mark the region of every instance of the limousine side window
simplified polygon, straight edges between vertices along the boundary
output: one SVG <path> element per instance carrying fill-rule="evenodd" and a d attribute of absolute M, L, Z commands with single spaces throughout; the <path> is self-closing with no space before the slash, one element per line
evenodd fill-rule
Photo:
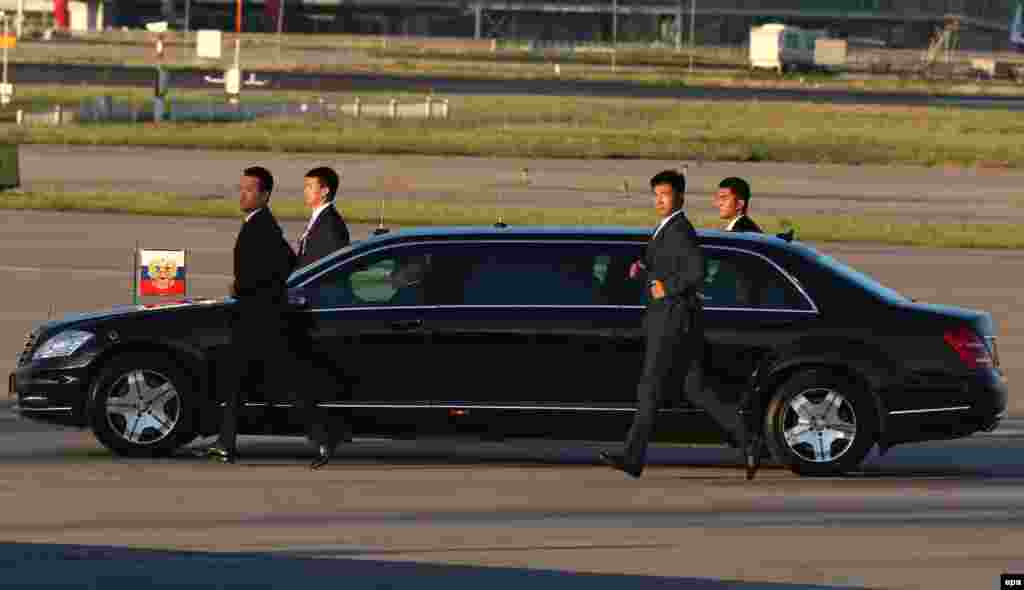
<path fill-rule="evenodd" d="M 751 309 L 787 309 L 808 310 L 812 309 L 805 298 L 797 291 L 790 281 L 768 262 L 755 255 L 729 250 L 705 248 L 705 278 L 703 292 L 705 298 L 704 307 L 744 308 Z"/>
<path fill-rule="evenodd" d="M 401 306 L 426 304 L 425 286 L 433 261 L 430 253 L 408 249 L 401 249 L 396 251 L 372 255 L 355 263 L 330 272 L 317 280 L 309 290 L 313 306 L 317 308 L 328 308 L 370 306 Z"/>
<path fill-rule="evenodd" d="M 462 305 L 591 305 L 604 303 L 601 293 L 601 277 L 594 272 L 598 253 L 591 248 L 568 245 L 525 244 L 521 245 L 493 245 L 478 247 L 468 261 L 462 293 Z"/>

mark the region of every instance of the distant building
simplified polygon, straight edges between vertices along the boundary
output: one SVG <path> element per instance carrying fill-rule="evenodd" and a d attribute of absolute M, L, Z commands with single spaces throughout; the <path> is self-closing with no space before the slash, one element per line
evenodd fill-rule
<path fill-rule="evenodd" d="M 244 0 L 244 31 L 276 31 L 277 4 L 284 2 L 284 28 L 289 31 L 471 37 L 475 36 L 558 41 L 608 41 L 612 35 L 612 0 L 338 0 Z M 699 44 L 745 45 L 750 27 L 774 20 L 829 31 L 838 36 L 871 39 L 896 48 L 923 48 L 948 14 L 961 17 L 960 47 L 967 49 L 1004 50 L 1010 47 L 1010 29 L 1020 0 L 696 0 L 696 39 Z M 677 25 L 682 25 L 683 37 L 688 43 L 690 0 L 616 0 L 619 10 L 615 21 L 619 41 L 675 42 Z M 50 6 L 102 5 L 105 26 L 142 27 L 147 21 L 168 20 L 174 28 L 184 28 L 185 0 L 51 0 Z M 236 0 L 190 0 L 190 28 L 234 29 Z M 0 0 L 0 8 L 14 9 L 18 0 Z"/>

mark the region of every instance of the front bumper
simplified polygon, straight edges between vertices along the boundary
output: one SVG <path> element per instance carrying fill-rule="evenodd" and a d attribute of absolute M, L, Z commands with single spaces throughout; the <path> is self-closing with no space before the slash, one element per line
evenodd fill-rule
<path fill-rule="evenodd" d="M 89 370 L 85 367 L 75 367 L 26 365 L 17 368 L 9 377 L 8 389 L 16 404 L 13 410 L 23 417 L 37 421 L 72 426 L 87 426 L 86 407 L 88 398 L 89 380 Z"/>
<path fill-rule="evenodd" d="M 923 396 L 919 390 L 912 394 L 913 403 L 895 407 L 887 412 L 884 439 L 890 445 L 965 437 L 978 432 L 995 430 L 1007 414 L 1008 392 L 1008 380 L 1000 370 L 981 372 L 962 378 L 955 389 L 947 389 Z"/>

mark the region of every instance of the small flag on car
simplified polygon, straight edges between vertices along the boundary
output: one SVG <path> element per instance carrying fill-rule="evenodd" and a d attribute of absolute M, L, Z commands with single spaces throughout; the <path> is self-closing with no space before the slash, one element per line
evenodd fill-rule
<path fill-rule="evenodd" d="M 186 250 L 139 250 L 139 282 L 139 296 L 163 296 L 184 295 L 186 291 L 186 268 L 185 264 Z"/>

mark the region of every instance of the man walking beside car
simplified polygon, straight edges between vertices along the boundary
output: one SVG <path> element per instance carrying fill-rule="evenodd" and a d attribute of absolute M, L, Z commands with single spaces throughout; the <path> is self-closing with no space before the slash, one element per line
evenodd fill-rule
<path fill-rule="evenodd" d="M 647 246 L 643 262 L 635 264 L 630 274 L 646 281 L 650 299 L 644 319 L 645 339 L 645 356 L 638 392 L 638 405 L 632 426 L 627 436 L 622 454 L 601 453 L 600 457 L 605 463 L 634 477 L 640 477 L 646 462 L 647 449 L 661 401 L 692 382 L 685 378 L 698 363 L 703 349 L 702 307 L 699 290 L 704 282 L 705 268 L 695 229 L 682 211 L 685 191 L 685 177 L 674 171 L 668 170 L 655 175 L 650 182 L 655 198 L 655 209 L 662 219 Z M 697 405 L 701 406 L 750 453 L 743 422 L 735 408 L 721 403 L 713 392 L 702 389 L 698 383 L 685 392 Z M 748 458 L 748 478 L 752 476 L 751 463 Z"/>
<path fill-rule="evenodd" d="M 719 210 L 720 219 L 728 223 L 725 227 L 726 231 L 739 232 L 751 232 L 762 233 L 761 229 L 748 215 L 750 199 L 750 187 L 746 181 L 737 177 L 730 177 L 721 181 L 719 188 L 713 200 L 715 205 Z"/>
<path fill-rule="evenodd" d="M 336 172 L 328 167 L 319 167 L 311 170 L 304 176 L 304 203 L 311 211 L 311 216 L 304 233 L 299 241 L 298 254 L 298 267 L 303 267 L 350 244 L 350 238 L 347 226 L 334 205 L 335 198 L 339 185 L 339 178 Z"/>
<path fill-rule="evenodd" d="M 239 406 L 243 392 L 255 387 L 271 395 L 285 388 L 284 378 L 292 372 L 294 356 L 290 346 L 292 333 L 286 319 L 288 304 L 286 281 L 295 266 L 295 254 L 285 239 L 283 232 L 268 205 L 273 187 L 273 176 L 264 168 L 256 166 L 245 169 L 240 181 L 240 208 L 246 216 L 234 246 L 234 280 L 231 291 L 236 300 L 231 314 L 231 345 L 226 360 L 228 365 L 220 376 L 227 391 L 227 396 L 220 435 L 216 444 L 205 450 L 206 457 L 228 463 L 237 461 L 237 430 Z M 314 415 L 315 404 L 304 395 L 301 401 L 311 437 L 319 447 L 314 469 L 330 460 L 325 421 Z"/>

